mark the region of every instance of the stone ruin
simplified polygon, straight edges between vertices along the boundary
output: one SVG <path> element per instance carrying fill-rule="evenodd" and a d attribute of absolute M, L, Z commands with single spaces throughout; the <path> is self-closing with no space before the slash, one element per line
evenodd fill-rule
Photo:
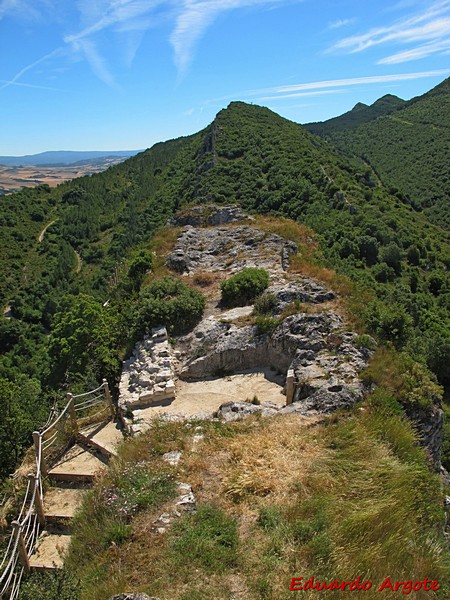
<path fill-rule="evenodd" d="M 154 402 L 174 397 L 175 393 L 174 373 L 173 364 L 174 358 L 168 340 L 167 332 L 165 326 L 154 329 L 144 337 L 143 341 L 137 344 L 130 358 L 124 362 L 119 388 L 119 409 L 124 412 L 133 407 L 145 406 Z"/>

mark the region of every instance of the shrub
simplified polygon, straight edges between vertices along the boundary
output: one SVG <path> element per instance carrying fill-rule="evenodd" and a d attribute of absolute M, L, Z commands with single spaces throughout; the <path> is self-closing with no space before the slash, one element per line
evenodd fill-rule
<path fill-rule="evenodd" d="M 257 328 L 257 334 L 262 335 L 273 332 L 280 323 L 278 319 L 268 316 L 258 316 L 255 321 L 255 324 Z"/>
<path fill-rule="evenodd" d="M 34 573 L 22 583 L 19 595 L 17 600 L 36 600 L 37 597 L 41 600 L 78 600 L 80 592 L 79 587 L 79 582 L 76 580 L 64 570 L 55 570 L 50 572 Z"/>
<path fill-rule="evenodd" d="M 275 308 L 277 304 L 277 297 L 272 293 L 266 292 L 261 295 L 255 300 L 254 309 L 254 313 L 258 315 L 267 315 L 272 313 Z"/>
<path fill-rule="evenodd" d="M 228 306 L 236 306 L 250 304 L 269 286 L 269 275 L 266 270 L 258 268 L 246 268 L 232 276 L 221 284 L 222 298 L 223 303 Z"/>
<path fill-rule="evenodd" d="M 147 328 L 162 325 L 166 326 L 169 332 L 176 335 L 186 332 L 195 325 L 202 316 L 205 305 L 205 298 L 199 291 L 188 286 L 180 280 L 172 277 L 165 277 L 154 282 L 141 290 L 139 297 L 135 327 L 136 336 L 142 336 Z"/>
<path fill-rule="evenodd" d="M 128 272 L 128 275 L 132 282 L 135 288 L 139 288 L 146 273 L 152 268 L 153 264 L 153 257 L 150 252 L 145 250 L 141 250 L 133 259 L 130 264 Z"/>
<path fill-rule="evenodd" d="M 355 344 L 357 347 L 364 348 L 371 350 L 375 349 L 376 345 L 376 343 L 374 339 L 370 336 L 366 334 L 362 334 L 364 335 L 359 335 L 355 340 Z"/>

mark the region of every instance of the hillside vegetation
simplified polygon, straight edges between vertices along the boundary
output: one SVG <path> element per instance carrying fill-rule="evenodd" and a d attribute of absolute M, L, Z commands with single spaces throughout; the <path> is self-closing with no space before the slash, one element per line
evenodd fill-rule
<path fill-rule="evenodd" d="M 346 159 L 326 142 L 264 108 L 236 102 L 221 112 L 208 128 L 192 136 L 160 144 L 100 174 L 78 179 L 51 190 L 45 187 L 8 196 L 0 204 L 2 242 L 0 274 L 3 306 L 11 308 L 10 317 L 0 322 L 0 377 L 9 394 L 2 395 L 2 409 L 17 426 L 12 436 L 2 419 L 0 454 L 3 477 L 14 468 L 15 461 L 29 441 L 29 433 L 41 418 L 36 406 L 47 407 L 69 388 L 82 390 L 106 376 L 113 385 L 119 377 L 120 361 L 132 347 L 138 330 L 135 320 L 140 299 L 151 280 L 166 274 L 162 259 L 151 258 L 154 248 L 162 253 L 177 232 L 159 229 L 179 207 L 202 202 L 237 203 L 250 212 L 268 213 L 301 222 L 313 229 L 317 247 L 313 256 L 306 245 L 299 268 L 312 275 L 320 262 L 353 279 L 365 300 L 356 316 L 367 330 L 429 366 L 443 384 L 448 384 L 448 363 L 450 359 L 449 282 L 450 247 L 448 235 L 411 207 L 401 194 L 392 195 L 376 182 L 372 169 Z M 74 356 L 66 364 L 54 359 L 62 347 Z M 39 243 L 37 236 L 47 223 L 52 223 Z M 150 278 L 144 276 L 150 268 L 154 272 Z"/>
<path fill-rule="evenodd" d="M 311 123 L 305 126 L 308 130 L 325 138 L 349 156 L 356 156 L 361 158 L 371 166 L 384 185 L 419 209 L 423 209 L 432 221 L 448 229 L 450 228 L 450 215 L 449 192 L 450 177 L 448 165 L 450 153 L 450 79 L 447 79 L 429 92 L 406 103 L 394 101 L 392 96 L 388 103 L 385 96 L 369 107 L 356 109 L 339 117 L 320 123 Z"/>
<path fill-rule="evenodd" d="M 431 476 L 406 420 L 375 398 L 364 410 L 316 423 L 297 415 L 272 419 L 254 418 L 232 423 L 157 423 L 153 430 L 125 444 L 111 469 L 87 499 L 79 515 L 65 577 L 80 583 L 66 600 L 102 600 L 123 591 L 138 590 L 168 600 L 249 599 L 283 600 L 293 597 L 289 589 L 292 577 L 314 578 L 316 582 L 371 580 L 373 588 L 363 594 L 370 600 L 379 598 L 378 588 L 387 576 L 397 581 L 436 579 L 442 588 L 437 592 L 418 593 L 411 598 L 448 598 L 448 569 L 441 534 L 440 486 L 438 476 Z M 154 524 L 162 513 L 170 514 L 172 507 L 170 481 L 188 481 L 194 490 L 198 510 L 173 521 L 166 533 L 157 536 Z M 151 503 L 125 518 L 115 508 L 132 504 L 139 491 L 133 488 L 134 473 L 140 471 L 159 478 Z M 164 452 L 182 449 L 182 458 L 178 467 L 170 467 L 161 459 Z M 348 591 L 324 592 L 325 597 L 348 599 Z M 193 432 L 201 430 L 203 438 L 199 445 L 193 443 Z M 316 598 L 316 590 L 301 593 L 307 599 Z M 117 497 L 112 506 L 109 498 Z"/>

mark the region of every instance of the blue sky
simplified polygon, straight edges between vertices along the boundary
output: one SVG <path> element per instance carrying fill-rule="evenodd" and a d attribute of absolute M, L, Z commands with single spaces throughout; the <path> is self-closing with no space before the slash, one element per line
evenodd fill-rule
<path fill-rule="evenodd" d="M 358 101 L 370 103 L 389 92 L 407 99 L 431 89 L 450 74 L 450 0 L 36 0 L 0 0 L 0 108 L 2 116 L 0 155 L 18 155 L 58 149 L 87 150 L 146 148 L 158 141 L 192 133 L 207 125 L 219 110 L 235 99 L 264 105 L 299 123 L 326 119 L 350 109 Z"/>

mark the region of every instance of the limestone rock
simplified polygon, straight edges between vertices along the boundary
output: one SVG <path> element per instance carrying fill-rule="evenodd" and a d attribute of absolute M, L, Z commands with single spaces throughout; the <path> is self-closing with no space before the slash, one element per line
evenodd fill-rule
<path fill-rule="evenodd" d="M 170 224 L 178 227 L 187 225 L 194 226 L 215 226 L 246 219 L 248 218 L 242 211 L 239 205 L 221 206 L 208 204 L 190 207 L 189 209 L 179 212 L 170 220 Z"/>
<path fill-rule="evenodd" d="M 167 462 L 171 465 L 174 466 L 178 465 L 179 462 L 181 457 L 181 452 L 176 450 L 175 451 L 171 451 L 166 453 L 162 456 L 162 459 Z"/>
<path fill-rule="evenodd" d="M 225 227 L 217 227 L 210 229 L 195 229 L 190 226 L 185 227 L 167 261 L 168 267 L 179 273 L 190 272 L 201 270 L 225 271 L 231 274 L 247 267 L 260 267 L 268 269 L 272 275 L 281 274 L 287 269 L 289 255 L 297 251 L 297 246 L 274 234 L 268 234 L 248 225 L 242 225 L 231 228 Z"/>
<path fill-rule="evenodd" d="M 255 405 L 245 402 L 229 402 L 221 405 L 217 412 L 217 416 L 228 422 L 240 419 L 251 414 L 259 413 L 263 416 L 274 416 L 277 412 L 277 409 L 261 405 Z"/>
<path fill-rule="evenodd" d="M 323 285 L 305 278 L 295 282 L 289 282 L 271 286 L 265 291 L 275 296 L 277 302 L 274 314 L 280 314 L 287 306 L 295 301 L 306 303 L 312 303 L 317 304 L 333 300 L 336 296 L 333 292 L 326 289 Z"/>

